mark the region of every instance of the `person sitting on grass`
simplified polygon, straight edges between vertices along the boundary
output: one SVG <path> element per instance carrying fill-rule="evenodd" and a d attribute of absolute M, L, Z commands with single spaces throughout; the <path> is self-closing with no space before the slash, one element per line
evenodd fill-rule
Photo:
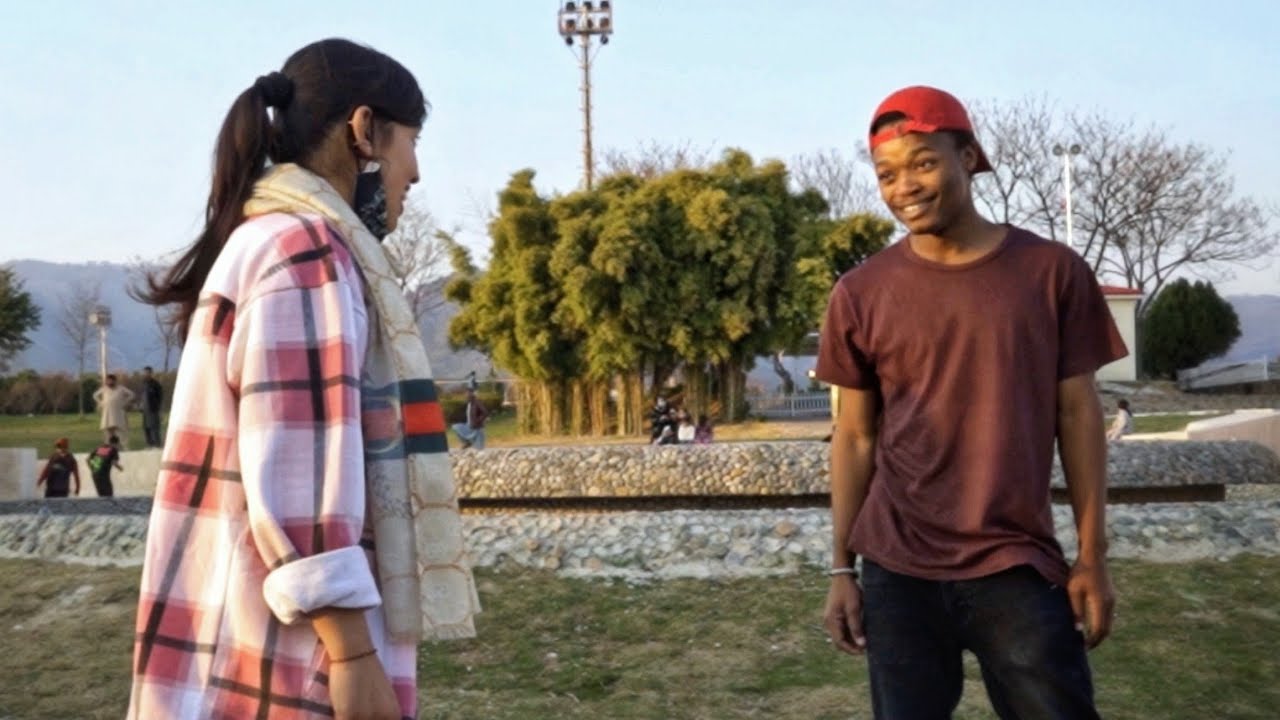
<path fill-rule="evenodd" d="M 453 424 L 453 430 L 458 436 L 464 449 L 473 448 L 480 450 L 485 448 L 485 425 L 489 414 L 479 399 L 474 388 L 468 388 L 465 410 L 464 422 Z"/>
<path fill-rule="evenodd" d="M 677 444 L 678 440 L 676 431 L 673 425 L 667 424 L 662 426 L 657 438 L 653 440 L 651 444 L 657 446 Z"/>
<path fill-rule="evenodd" d="M 37 488 L 45 484 L 45 498 L 63 498 L 68 497 L 71 486 L 70 480 L 74 478 L 74 494 L 78 497 L 80 490 L 80 480 L 76 461 L 69 451 L 69 439 L 64 437 L 58 439 L 55 443 L 53 452 L 37 480 Z"/>
<path fill-rule="evenodd" d="M 689 414 L 683 410 L 678 413 L 677 441 L 681 444 L 690 444 L 694 442 L 696 438 L 697 428 Z"/>
<path fill-rule="evenodd" d="M 1124 399 L 1122 399 L 1117 402 L 1118 411 L 1114 420 L 1107 433 L 1107 440 L 1112 441 L 1119 440 L 1124 436 L 1133 433 L 1134 429 L 1134 421 L 1129 402 Z"/>
<path fill-rule="evenodd" d="M 695 430 L 693 443 L 697 444 L 710 444 L 713 440 L 714 431 L 708 416 L 705 414 L 699 415 L 698 423 Z"/>

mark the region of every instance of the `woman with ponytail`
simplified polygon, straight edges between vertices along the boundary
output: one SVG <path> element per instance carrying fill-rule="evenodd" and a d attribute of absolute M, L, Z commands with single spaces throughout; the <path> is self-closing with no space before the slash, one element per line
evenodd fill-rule
<path fill-rule="evenodd" d="M 237 96 L 218 135 L 204 230 L 168 272 L 151 279 L 143 295 L 155 305 L 171 305 L 186 336 L 147 540 L 135 641 L 130 718 L 416 718 L 416 647 L 421 638 L 471 638 L 478 604 L 464 549 L 440 406 L 420 336 L 380 241 L 394 229 L 418 172 L 414 146 L 428 107 L 413 74 L 382 52 L 333 38 L 306 46 Z"/>

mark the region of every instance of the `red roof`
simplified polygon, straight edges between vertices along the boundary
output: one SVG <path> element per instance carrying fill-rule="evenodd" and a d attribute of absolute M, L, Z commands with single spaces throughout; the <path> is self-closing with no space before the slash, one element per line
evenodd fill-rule
<path fill-rule="evenodd" d="M 1101 288 L 1104 296 L 1139 296 L 1143 294 L 1141 290 L 1122 286 L 1102 285 Z"/>

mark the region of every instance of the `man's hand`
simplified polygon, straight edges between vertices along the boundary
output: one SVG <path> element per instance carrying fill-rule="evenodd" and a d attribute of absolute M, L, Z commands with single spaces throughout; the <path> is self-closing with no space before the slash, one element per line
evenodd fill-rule
<path fill-rule="evenodd" d="M 838 575 L 833 577 L 824 613 L 824 627 L 838 649 L 852 655 L 860 655 L 865 652 L 866 641 L 862 626 L 862 592 L 856 580 L 851 575 Z"/>
<path fill-rule="evenodd" d="M 390 681 L 377 655 L 370 655 L 348 662 L 331 664 L 329 670 L 329 681 L 330 697 L 335 713 L 335 720 L 401 720 L 401 709 Z"/>
<path fill-rule="evenodd" d="M 1071 570 L 1067 590 L 1077 626 L 1085 632 L 1085 639 L 1089 649 L 1096 648 L 1110 633 L 1114 616 L 1115 592 L 1105 560 L 1086 561 L 1078 560 Z"/>

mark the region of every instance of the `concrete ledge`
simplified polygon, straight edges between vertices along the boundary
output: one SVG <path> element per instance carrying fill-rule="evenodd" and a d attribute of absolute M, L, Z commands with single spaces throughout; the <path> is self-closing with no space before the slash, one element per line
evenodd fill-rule
<path fill-rule="evenodd" d="M 1274 453 L 1280 455 L 1280 411 L 1272 409 L 1257 409 L 1253 410 L 1239 410 L 1226 416 L 1191 422 L 1186 429 L 1187 437 L 1192 440 L 1209 441 L 1222 441 L 1226 440 L 1255 442 L 1269 448 Z"/>
<path fill-rule="evenodd" d="M 0 448 L 0 500 L 36 498 L 37 452 L 34 448 Z"/>
<path fill-rule="evenodd" d="M 38 474 L 44 467 L 45 460 L 37 460 L 37 450 L 30 448 L 0 448 L 0 501 L 34 498 L 43 494 L 35 485 Z M 112 472 L 112 485 L 116 496 L 149 496 L 153 494 L 159 471 L 162 450 L 156 449 L 121 452 L 121 464 L 125 469 Z M 74 453 L 80 471 L 82 499 L 95 497 L 95 490 L 87 463 L 88 453 Z"/>

